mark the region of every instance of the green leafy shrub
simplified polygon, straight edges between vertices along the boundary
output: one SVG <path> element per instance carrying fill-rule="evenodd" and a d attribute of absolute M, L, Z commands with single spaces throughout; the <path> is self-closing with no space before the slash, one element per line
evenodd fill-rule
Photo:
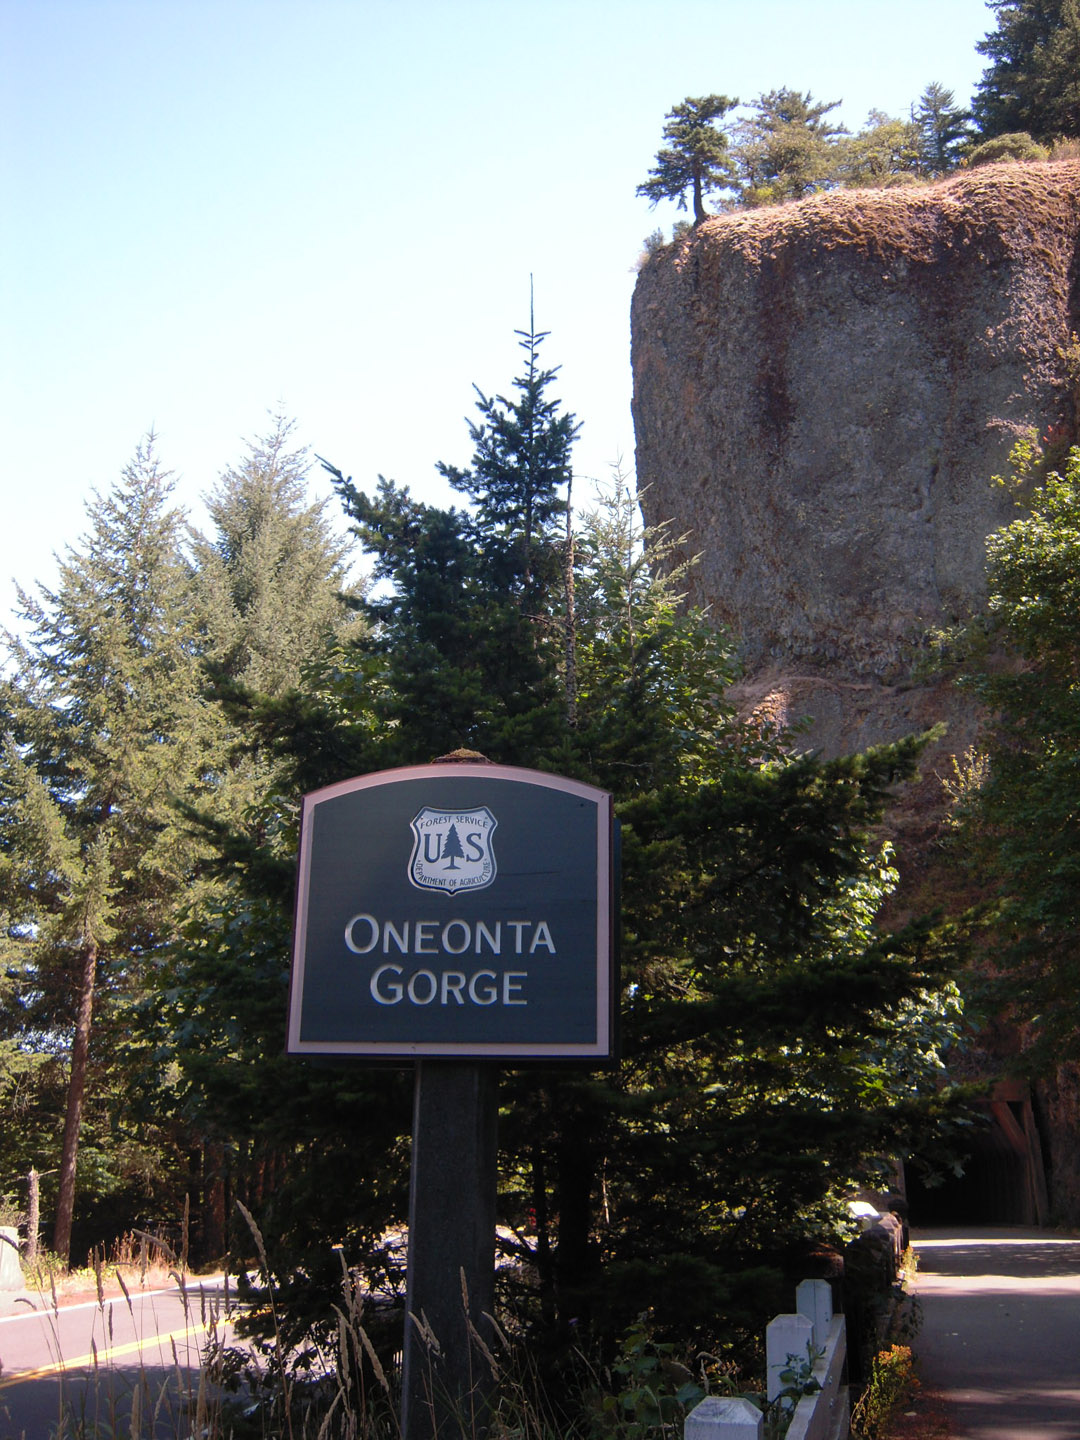
<path fill-rule="evenodd" d="M 1039 145 L 1027 132 L 1015 132 L 997 136 L 984 142 L 974 148 L 969 155 L 969 165 L 974 166 L 1000 162 L 1044 160 L 1048 158 L 1048 150 Z"/>

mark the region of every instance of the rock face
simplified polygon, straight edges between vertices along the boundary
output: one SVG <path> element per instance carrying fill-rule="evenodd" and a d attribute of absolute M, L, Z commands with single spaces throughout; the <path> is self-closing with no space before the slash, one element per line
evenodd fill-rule
<path fill-rule="evenodd" d="M 946 738 L 925 752 L 920 784 L 906 788 L 889 818 L 904 874 L 895 916 L 965 903 L 961 880 L 937 859 L 945 776 L 978 734 L 980 719 L 970 700 L 946 683 L 919 683 L 917 662 L 928 632 L 964 618 L 982 599 L 985 537 L 1017 515 L 1012 499 L 993 483 L 1017 437 L 1032 429 L 1067 444 L 1080 440 L 1080 384 L 1075 333 L 1080 330 L 1080 162 L 985 167 L 927 188 L 837 193 L 786 207 L 711 219 L 645 263 L 635 291 L 632 324 L 638 483 L 646 519 L 686 534 L 685 557 L 700 553 L 690 597 L 734 629 L 748 668 L 735 699 L 782 722 L 805 721 L 804 745 L 833 755 L 947 723 Z M 1044 1079 L 1037 1098 L 1052 1165 L 1052 1199 L 1058 1220 L 1080 1224 L 1080 1080 L 1075 1066 Z M 1003 1052 L 986 1055 L 984 1073 L 993 1075 Z"/>
<path fill-rule="evenodd" d="M 1064 350 L 1080 322 L 1080 162 L 985 167 L 930 187 L 834 193 L 787 206 L 711 219 L 645 263 L 635 291 L 632 324 L 637 474 L 647 521 L 670 520 L 691 554 L 701 553 L 691 596 L 734 629 L 744 649 L 751 691 L 786 714 L 811 713 L 813 741 L 829 752 L 907 731 L 934 706 L 909 694 L 913 659 L 929 630 L 961 619 L 981 595 L 985 536 L 1016 515 L 1012 500 L 992 483 L 1017 437 L 1029 428 L 1075 427 L 1075 398 L 1067 383 Z"/>

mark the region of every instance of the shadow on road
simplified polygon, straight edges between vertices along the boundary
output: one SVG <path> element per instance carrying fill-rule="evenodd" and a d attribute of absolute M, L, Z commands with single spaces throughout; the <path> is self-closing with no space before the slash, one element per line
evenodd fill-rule
<path fill-rule="evenodd" d="M 924 1384 L 947 1402 L 954 1422 L 953 1440 L 1078 1440 L 1080 1424 L 1080 1239 L 1048 1232 L 994 1230 L 955 1232 L 917 1232 L 912 1236 L 919 1262 L 914 1288 L 923 1318 L 916 1344 Z"/>
<path fill-rule="evenodd" d="M 176 1370 L 157 1369 L 129 1370 L 103 1367 L 97 1371 L 74 1371 L 62 1377 L 51 1376 L 14 1383 L 0 1394 L 0 1440 L 43 1440 L 57 1433 L 63 1418 L 63 1434 L 71 1440 L 87 1437 L 125 1436 L 135 1433 L 168 1440 L 191 1432 L 190 1377 L 179 1378 Z M 136 1419 L 138 1430 L 133 1425 L 133 1408 Z"/>
<path fill-rule="evenodd" d="M 1080 1241 L 1069 1239 L 998 1241 L 988 1243 L 968 1239 L 961 1241 L 920 1242 L 918 1248 L 920 1272 L 947 1275 L 1004 1275 L 1021 1278 L 1080 1276 Z"/>

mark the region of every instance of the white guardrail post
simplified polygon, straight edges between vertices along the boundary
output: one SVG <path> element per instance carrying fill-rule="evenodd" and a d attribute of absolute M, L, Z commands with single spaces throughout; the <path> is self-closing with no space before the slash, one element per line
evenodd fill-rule
<path fill-rule="evenodd" d="M 776 1316 L 766 1331 L 767 1395 L 771 1403 L 785 1388 L 779 1374 L 795 1362 L 812 1361 L 811 1373 L 820 1388 L 797 1400 L 785 1440 L 849 1440 L 850 1408 L 845 1376 L 846 1338 L 844 1316 L 833 1314 L 831 1286 L 825 1280 L 802 1281 L 796 1292 L 798 1313 Z M 746 1399 L 708 1396 L 686 1417 L 683 1440 L 761 1440 L 765 1420 L 758 1408 Z"/>
<path fill-rule="evenodd" d="M 684 1429 L 684 1440 L 762 1440 L 764 1419 L 761 1411 L 750 1401 L 742 1398 L 708 1396 L 697 1405 L 686 1418 Z"/>

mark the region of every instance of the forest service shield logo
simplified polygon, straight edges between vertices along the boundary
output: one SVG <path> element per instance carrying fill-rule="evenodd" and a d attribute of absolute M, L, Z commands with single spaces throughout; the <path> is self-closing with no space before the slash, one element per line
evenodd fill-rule
<path fill-rule="evenodd" d="M 425 807 L 409 822 L 415 838 L 408 872 L 409 880 L 417 888 L 444 892 L 451 895 L 464 890 L 481 889 L 491 885 L 496 876 L 496 864 L 492 838 L 498 822 L 490 810 L 485 806 L 470 810 L 441 810 Z"/>

